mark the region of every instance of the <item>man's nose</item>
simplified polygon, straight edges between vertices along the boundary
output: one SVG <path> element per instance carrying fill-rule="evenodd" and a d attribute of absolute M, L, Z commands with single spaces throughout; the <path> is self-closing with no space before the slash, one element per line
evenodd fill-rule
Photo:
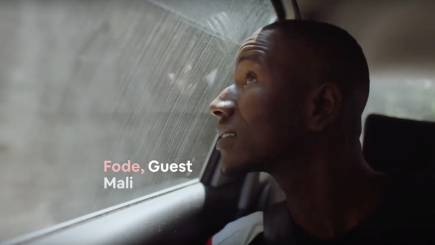
<path fill-rule="evenodd" d="M 235 109 L 235 107 L 234 94 L 230 86 L 223 90 L 212 102 L 209 107 L 209 110 L 212 115 L 215 116 L 220 119 L 223 117 L 229 117 L 234 113 Z"/>

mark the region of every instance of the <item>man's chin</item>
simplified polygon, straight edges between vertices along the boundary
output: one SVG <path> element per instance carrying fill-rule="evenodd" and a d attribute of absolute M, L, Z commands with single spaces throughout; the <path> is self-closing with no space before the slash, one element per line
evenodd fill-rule
<path fill-rule="evenodd" d="M 236 177 L 245 175 L 246 173 L 253 172 L 253 171 L 250 167 L 249 168 L 250 164 L 247 164 L 240 161 L 230 161 L 227 159 L 222 159 L 221 157 L 220 164 L 221 173 L 226 176 Z"/>

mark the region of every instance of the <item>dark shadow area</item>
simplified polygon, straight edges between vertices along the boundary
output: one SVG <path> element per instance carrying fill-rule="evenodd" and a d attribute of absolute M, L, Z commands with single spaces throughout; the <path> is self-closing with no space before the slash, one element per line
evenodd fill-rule
<path fill-rule="evenodd" d="M 373 114 L 368 116 L 366 120 L 363 148 L 363 152 L 366 160 L 375 170 L 388 173 L 435 173 L 435 122 L 417 121 L 413 120 L 396 118 Z"/>

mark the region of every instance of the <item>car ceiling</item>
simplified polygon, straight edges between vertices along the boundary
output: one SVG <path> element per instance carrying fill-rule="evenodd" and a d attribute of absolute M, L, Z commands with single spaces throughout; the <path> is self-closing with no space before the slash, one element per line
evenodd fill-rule
<path fill-rule="evenodd" d="M 435 38 L 435 26 L 431 24 L 435 19 L 433 12 L 435 8 L 435 1 L 428 1 L 420 0 L 408 1 L 400 0 L 396 1 L 352 0 L 330 0 L 326 1 L 322 0 L 299 0 L 298 3 L 303 19 L 308 19 L 322 21 L 342 27 L 355 37 L 363 48 L 366 55 L 372 72 L 388 71 L 391 70 L 397 71 L 405 67 L 407 68 L 407 73 L 411 72 L 420 75 L 432 75 L 431 69 L 435 64 L 435 49 L 433 45 Z"/>

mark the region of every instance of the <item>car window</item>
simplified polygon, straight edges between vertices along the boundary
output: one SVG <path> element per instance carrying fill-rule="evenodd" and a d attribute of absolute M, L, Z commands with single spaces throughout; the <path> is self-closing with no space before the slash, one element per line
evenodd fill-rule
<path fill-rule="evenodd" d="M 0 2 L 0 58 L 1 94 L 0 190 L 0 241 L 45 228 L 116 205 L 198 178 L 202 171 L 216 136 L 214 128 L 216 122 L 208 114 L 208 105 L 217 94 L 230 83 L 234 57 L 240 41 L 272 19 L 273 13 L 267 1 L 237 1 L 239 7 L 244 6 L 241 12 L 230 11 L 227 5 L 214 6 L 212 1 L 192 1 L 192 5 L 184 6 L 188 1 L 159 2 L 126 0 L 122 1 L 19 1 Z M 165 168 L 153 173 L 148 167 L 152 160 L 166 164 L 178 163 L 176 167 Z M 230 24 L 244 18 L 256 20 L 234 29 Z M 210 11 L 204 16 L 194 16 L 203 9 Z M 153 163 L 153 170 L 159 165 Z"/>
<path fill-rule="evenodd" d="M 394 117 L 428 121 L 435 121 L 435 84 L 432 78 L 434 74 L 413 74 L 413 71 L 407 71 L 407 74 L 401 74 L 403 71 L 396 70 L 388 74 L 378 74 L 373 76 L 371 84 L 370 97 L 366 108 L 364 114 L 366 116 L 372 113 L 380 114 Z"/>

